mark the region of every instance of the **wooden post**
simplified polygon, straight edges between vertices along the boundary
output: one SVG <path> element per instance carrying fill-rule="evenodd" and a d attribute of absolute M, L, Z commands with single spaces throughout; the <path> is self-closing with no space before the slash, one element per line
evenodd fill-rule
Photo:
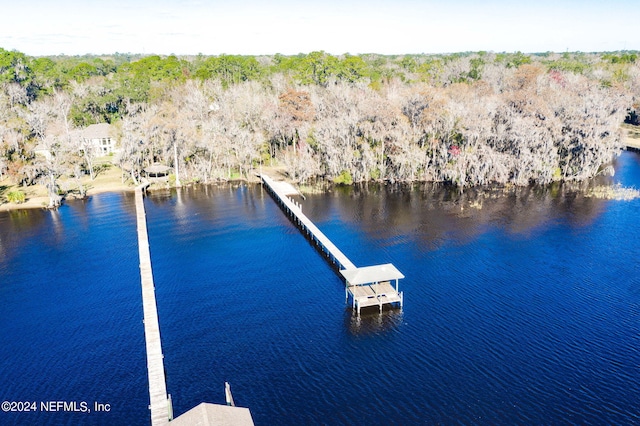
<path fill-rule="evenodd" d="M 235 405 L 231 392 L 230 386 L 228 382 L 225 382 L 225 396 L 226 402 L 228 406 L 235 406 Z"/>
<path fill-rule="evenodd" d="M 178 158 L 177 149 L 177 145 L 174 141 L 174 159 L 175 165 L 176 183 L 176 187 L 180 187 L 181 186 L 181 182 L 179 176 L 179 169 Z"/>

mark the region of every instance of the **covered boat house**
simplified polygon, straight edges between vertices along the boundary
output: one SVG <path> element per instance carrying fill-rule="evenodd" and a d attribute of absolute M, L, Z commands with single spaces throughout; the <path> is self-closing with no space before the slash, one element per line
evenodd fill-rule
<path fill-rule="evenodd" d="M 146 176 L 150 181 L 168 181 L 168 177 L 171 167 L 164 165 L 158 164 L 154 164 L 149 166 L 144 169 Z"/>
<path fill-rule="evenodd" d="M 401 308 L 403 301 L 403 293 L 398 291 L 398 285 L 399 279 L 406 277 L 391 263 L 365 267 L 345 269 L 340 270 L 340 274 L 346 279 L 345 296 L 347 300 L 351 297 L 352 303 L 352 307 L 357 309 L 359 315 L 361 307 L 378 306 L 381 312 L 384 304 L 398 304 Z"/>

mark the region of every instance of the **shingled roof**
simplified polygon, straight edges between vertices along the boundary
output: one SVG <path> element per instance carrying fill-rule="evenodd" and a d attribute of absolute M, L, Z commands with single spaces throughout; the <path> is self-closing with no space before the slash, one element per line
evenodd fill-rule
<path fill-rule="evenodd" d="M 171 167 L 159 164 L 154 164 L 150 166 L 149 166 L 144 169 L 145 172 L 151 174 L 167 174 L 170 169 L 171 171 Z"/>
<path fill-rule="evenodd" d="M 83 137 L 87 139 L 100 139 L 111 138 L 110 131 L 110 124 L 106 123 L 100 123 L 98 124 L 93 124 L 84 129 L 82 133 Z"/>
<path fill-rule="evenodd" d="M 170 424 L 176 426 L 181 426 L 186 425 L 191 426 L 195 425 L 210 426 L 253 426 L 254 424 L 251 414 L 248 408 L 206 403 L 202 403 L 187 412 L 172 420 Z"/>

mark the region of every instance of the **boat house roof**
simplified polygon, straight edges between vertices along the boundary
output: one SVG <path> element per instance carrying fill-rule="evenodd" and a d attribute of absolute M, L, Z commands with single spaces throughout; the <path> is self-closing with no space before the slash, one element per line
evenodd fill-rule
<path fill-rule="evenodd" d="M 145 168 L 144 170 L 146 173 L 155 174 L 164 174 L 168 172 L 172 168 L 165 165 L 158 164 L 154 164 Z"/>
<path fill-rule="evenodd" d="M 191 426 L 195 425 L 210 426 L 254 426 L 252 417 L 248 408 L 214 404 L 206 403 L 202 403 L 168 423 L 175 426 Z"/>
<path fill-rule="evenodd" d="M 358 268 L 341 270 L 340 272 L 344 277 L 349 285 L 360 285 L 393 280 L 400 279 L 405 277 L 393 264 L 387 263 L 389 264 L 384 264 Z"/>

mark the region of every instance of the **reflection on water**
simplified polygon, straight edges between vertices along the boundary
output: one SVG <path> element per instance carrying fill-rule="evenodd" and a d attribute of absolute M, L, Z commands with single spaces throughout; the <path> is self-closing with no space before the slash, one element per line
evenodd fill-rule
<path fill-rule="evenodd" d="M 335 187 L 332 192 L 324 194 L 309 194 L 304 204 L 307 214 L 320 223 L 335 216 L 338 220 L 349 223 L 357 222 L 361 230 L 373 240 L 385 240 L 393 244 L 406 244 L 406 240 L 397 236 L 411 238 L 428 250 L 436 250 L 444 240 L 454 239 L 462 243 L 469 242 L 486 231 L 488 227 L 499 227 L 509 234 L 525 237 L 532 232 L 561 221 L 577 228 L 588 226 L 603 212 L 604 200 L 585 197 L 584 193 L 566 185 L 558 184 L 547 187 L 473 188 L 460 191 L 447 185 L 430 183 L 408 184 L 386 184 L 370 183 L 360 185 Z"/>
<path fill-rule="evenodd" d="M 64 232 L 65 234 L 64 224 L 60 217 L 60 213 L 58 209 L 50 211 L 50 228 L 55 238 L 54 244 L 60 244 L 65 238 Z"/>
<path fill-rule="evenodd" d="M 19 248 L 24 244 L 26 239 L 42 230 L 46 225 L 48 212 L 38 209 L 36 210 L 18 210 L 6 212 L 0 212 L 0 269 L 9 265 L 13 256 L 19 254 Z"/>
<path fill-rule="evenodd" d="M 349 308 L 345 310 L 345 327 L 351 335 L 358 336 L 377 335 L 395 329 L 403 323 L 403 314 L 402 310 L 396 307 L 392 307 L 387 305 L 380 314 L 378 307 L 363 307 L 359 316 L 355 310 Z"/>

